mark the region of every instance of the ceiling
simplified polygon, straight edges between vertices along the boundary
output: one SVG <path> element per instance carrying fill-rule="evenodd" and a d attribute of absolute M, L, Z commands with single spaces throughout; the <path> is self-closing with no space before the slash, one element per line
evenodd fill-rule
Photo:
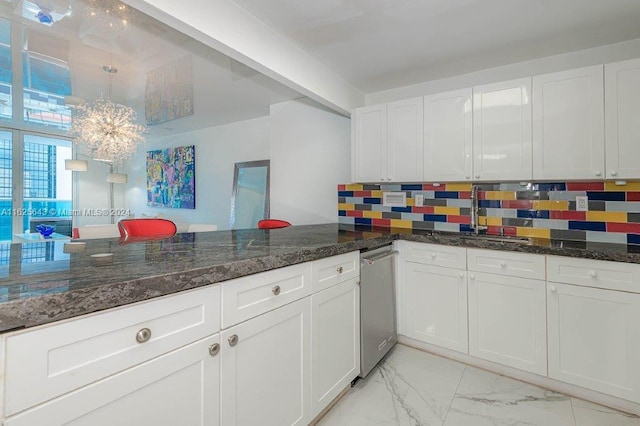
<path fill-rule="evenodd" d="M 146 77 L 150 70 L 190 57 L 193 64 L 193 115 L 159 124 L 147 126 L 146 137 L 166 135 L 269 115 L 269 105 L 302 97 L 299 93 L 269 78 L 207 46 L 134 9 L 130 8 L 115 0 L 0 0 L 0 16 L 22 25 L 28 31 L 36 31 L 38 38 L 29 33 L 30 46 L 40 39 L 40 53 L 68 62 L 71 75 L 72 95 L 78 98 L 77 102 L 93 100 L 102 94 L 107 95 L 109 77 L 103 70 L 104 64 L 119 69 L 113 80 L 112 100 L 135 107 L 140 121 L 144 123 Z M 126 26 L 117 25 L 117 20 L 106 15 L 105 8 L 128 7 L 124 15 L 127 20 Z M 46 8 L 50 11 L 55 23 L 51 25 L 39 23 L 35 13 Z M 95 16 L 89 16 L 95 10 Z"/>
<path fill-rule="evenodd" d="M 325 0 L 318 1 L 297 0 L 234 0 L 243 8 L 304 49 L 366 93 L 412 84 L 552 55 L 604 45 L 640 37 L 640 1 L 636 0 Z"/>

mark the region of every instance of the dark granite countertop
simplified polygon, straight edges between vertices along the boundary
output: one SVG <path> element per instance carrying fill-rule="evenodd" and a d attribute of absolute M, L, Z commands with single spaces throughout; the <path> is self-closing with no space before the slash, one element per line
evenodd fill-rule
<path fill-rule="evenodd" d="M 34 326 L 81 315 L 277 268 L 362 249 L 375 247 L 398 239 L 447 245 L 546 254 L 635 263 L 640 263 L 640 248 L 633 246 L 533 239 L 526 242 L 500 242 L 468 235 L 399 229 L 366 229 L 334 224 L 299 226 L 274 230 L 245 230 L 179 234 L 169 239 L 123 243 L 116 239 L 87 240 L 83 252 L 65 253 L 74 247 L 65 246 L 65 241 L 55 241 L 5 245 L 10 262 L 0 267 L 0 332 Z M 100 266 L 91 254 L 112 253 L 112 261 Z"/>

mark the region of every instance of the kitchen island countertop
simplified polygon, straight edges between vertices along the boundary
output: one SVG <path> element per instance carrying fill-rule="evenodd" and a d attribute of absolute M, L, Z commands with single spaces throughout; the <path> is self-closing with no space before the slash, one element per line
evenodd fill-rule
<path fill-rule="evenodd" d="M 358 250 L 380 246 L 398 239 L 446 245 L 565 256 L 632 263 L 640 263 L 640 247 L 612 244 L 536 239 L 522 241 L 491 239 L 465 234 L 399 229 L 364 228 L 333 224 L 299 226 L 272 230 L 244 230 L 178 234 L 169 239 L 123 243 L 117 239 L 86 240 L 86 246 L 68 245 L 68 240 L 4 245 L 9 258 L 8 264 L 0 266 L 0 333 L 35 326 L 228 280 L 273 269 Z M 92 256 L 110 252 L 112 256 Z"/>

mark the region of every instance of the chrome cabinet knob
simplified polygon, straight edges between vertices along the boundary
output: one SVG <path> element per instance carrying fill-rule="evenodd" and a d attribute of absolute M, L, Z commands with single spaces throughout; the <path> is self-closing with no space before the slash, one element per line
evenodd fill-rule
<path fill-rule="evenodd" d="M 476 174 L 475 177 L 476 178 L 480 178 L 480 174 Z"/>
<path fill-rule="evenodd" d="M 281 290 L 280 286 L 277 285 L 272 288 L 272 293 L 277 296 L 278 295 L 280 294 Z"/>
<path fill-rule="evenodd" d="M 212 356 L 212 357 L 218 354 L 220 350 L 220 345 L 217 343 L 213 343 L 215 344 L 210 345 L 208 349 L 210 356 Z"/>
<path fill-rule="evenodd" d="M 343 272 L 343 268 L 344 267 L 340 266 L 336 269 L 339 274 L 342 274 Z"/>
<path fill-rule="evenodd" d="M 230 346 L 235 346 L 238 342 L 238 336 L 235 334 L 228 338 L 228 342 Z"/>
<path fill-rule="evenodd" d="M 151 335 L 151 330 L 148 328 L 144 328 L 140 330 L 139 330 L 136 335 L 136 340 L 138 343 L 142 343 L 146 342 L 150 339 Z"/>

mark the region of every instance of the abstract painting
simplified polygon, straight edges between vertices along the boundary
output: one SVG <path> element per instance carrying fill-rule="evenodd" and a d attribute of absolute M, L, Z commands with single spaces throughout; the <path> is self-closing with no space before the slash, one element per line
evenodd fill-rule
<path fill-rule="evenodd" d="M 160 207 L 195 209 L 195 145 L 157 150 L 147 152 L 146 166 L 147 180 L 147 206 Z"/>
<path fill-rule="evenodd" d="M 147 73 L 145 97 L 145 116 L 147 125 L 153 125 L 165 122 L 193 114 L 193 102 L 192 57 L 188 56 L 155 69 Z"/>

